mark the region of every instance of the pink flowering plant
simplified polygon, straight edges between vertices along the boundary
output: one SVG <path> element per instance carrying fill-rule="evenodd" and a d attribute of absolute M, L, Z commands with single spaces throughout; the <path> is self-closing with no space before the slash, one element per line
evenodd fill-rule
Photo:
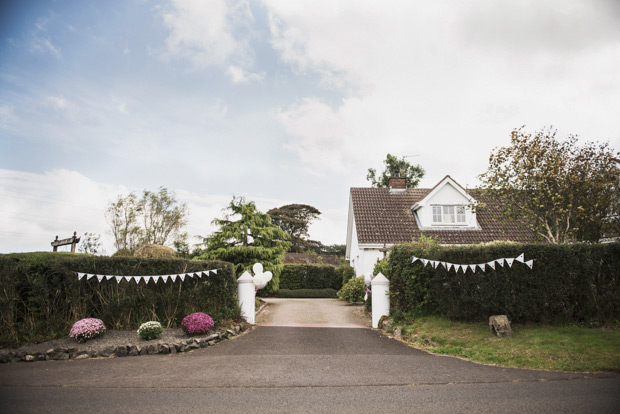
<path fill-rule="evenodd" d="M 73 339 L 80 343 L 86 342 L 88 340 L 99 336 L 104 334 L 106 330 L 104 323 L 100 319 L 92 318 L 86 318 L 75 322 L 70 331 L 69 337 Z"/>
<path fill-rule="evenodd" d="M 214 323 L 211 317 L 207 314 L 201 312 L 197 312 L 186 316 L 182 321 L 181 325 L 183 329 L 187 334 L 192 335 L 207 333 L 211 329 L 214 327 Z"/>

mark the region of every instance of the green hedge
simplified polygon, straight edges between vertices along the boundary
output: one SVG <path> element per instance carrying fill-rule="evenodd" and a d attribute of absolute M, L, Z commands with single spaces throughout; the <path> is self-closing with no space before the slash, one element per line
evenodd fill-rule
<path fill-rule="evenodd" d="M 324 289 L 298 289 L 294 290 L 284 289 L 280 289 L 277 294 L 277 297 L 282 298 L 337 298 L 337 291 L 330 288 Z"/>
<path fill-rule="evenodd" d="M 151 320 L 158 320 L 166 327 L 178 327 L 183 317 L 197 311 L 207 312 L 217 322 L 223 319 L 239 319 L 239 311 L 235 297 L 236 285 L 233 266 L 225 262 L 192 261 L 175 259 L 145 259 L 121 257 L 99 257 L 81 254 L 61 253 L 22 253 L 16 254 L 0 255 L 0 345 L 5 346 L 66 336 L 74 322 L 82 318 L 91 317 L 102 319 L 109 329 L 136 329 L 141 323 Z M 147 284 L 103 279 L 101 283 L 95 278 L 78 280 L 75 272 L 130 276 L 175 274 L 219 268 L 217 275 L 199 278 L 185 278 L 185 281 L 151 283 Z"/>
<path fill-rule="evenodd" d="M 620 243 L 594 245 L 588 244 L 554 245 L 546 244 L 521 245 L 513 244 L 441 248 L 435 246 L 408 244 L 398 246 L 390 253 L 386 276 L 391 280 L 391 308 L 396 311 L 439 315 L 458 320 L 485 320 L 492 314 L 506 314 L 514 322 L 541 322 L 560 323 L 572 321 L 590 323 L 617 323 L 620 319 Z M 412 256 L 460 264 L 485 263 L 501 257 L 517 257 L 523 252 L 526 260 L 535 259 L 533 270 L 519 262 L 492 270 L 462 273 L 424 265 L 419 261 L 412 263 Z"/>
<path fill-rule="evenodd" d="M 283 270 L 280 276 L 280 289 L 294 290 L 303 289 L 324 289 L 329 288 L 338 291 L 342 285 L 342 270 L 333 266 L 323 265 L 307 265 L 289 264 L 284 266 Z"/>

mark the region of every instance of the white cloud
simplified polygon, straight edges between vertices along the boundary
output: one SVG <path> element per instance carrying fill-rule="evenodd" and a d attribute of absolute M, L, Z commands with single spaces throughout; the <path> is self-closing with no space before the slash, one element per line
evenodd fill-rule
<path fill-rule="evenodd" d="M 6 105 L 1 105 L 0 108 L 0 122 L 7 122 L 16 120 L 17 118 L 14 113 L 14 109 L 16 109 L 12 106 Z"/>
<path fill-rule="evenodd" d="M 69 107 L 69 103 L 65 97 L 61 95 L 62 96 L 51 96 L 47 98 L 47 101 L 48 105 L 55 109 L 63 111 L 67 109 Z"/>
<path fill-rule="evenodd" d="M 58 59 L 62 58 L 62 54 L 60 48 L 53 44 L 48 32 L 48 28 L 47 27 L 50 21 L 50 18 L 41 18 L 37 20 L 34 28 L 31 33 L 30 46 L 30 51 L 33 53 L 49 54 Z"/>
<path fill-rule="evenodd" d="M 264 79 L 265 73 L 255 73 L 249 72 L 235 65 L 228 66 L 227 72 L 234 84 L 235 83 L 247 83 L 251 81 L 259 81 Z"/>
<path fill-rule="evenodd" d="M 620 103 L 620 78 L 616 75 L 620 62 L 620 38 L 610 2 L 599 1 L 592 5 L 574 1 L 536 2 L 527 7 L 513 2 L 505 2 L 493 7 L 496 12 L 487 12 L 492 2 L 482 1 L 471 7 L 458 1 L 420 2 L 400 1 L 387 4 L 368 1 L 314 1 L 312 7 L 304 7 L 297 2 L 265 0 L 270 16 L 273 46 L 284 60 L 301 71 L 319 73 L 325 85 L 335 88 L 345 96 L 341 102 L 334 104 L 323 98 L 309 96 L 278 111 L 276 117 L 289 137 L 286 148 L 298 155 L 308 168 L 316 172 L 341 172 L 352 166 L 373 163 L 377 166 L 387 152 L 398 155 L 421 154 L 417 161 L 427 169 L 430 186 L 448 172 L 464 184 L 476 184 L 475 176 L 486 168 L 489 153 L 495 146 L 507 144 L 510 130 L 525 124 L 534 130 L 552 124 L 565 133 L 575 133 L 599 140 L 618 139 Z"/>
<path fill-rule="evenodd" d="M 242 34 L 254 20 L 247 1 L 203 0 L 173 0 L 173 4 L 163 15 L 164 23 L 171 30 L 166 42 L 168 57 L 187 59 L 199 70 L 213 65 L 227 67 L 231 61 L 236 65 L 242 67 L 249 67 L 253 60 L 252 51 L 248 44 L 248 39 Z"/>

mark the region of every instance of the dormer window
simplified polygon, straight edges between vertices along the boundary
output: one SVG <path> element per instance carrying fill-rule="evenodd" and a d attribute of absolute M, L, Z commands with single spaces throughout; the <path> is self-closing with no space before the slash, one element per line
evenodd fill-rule
<path fill-rule="evenodd" d="M 466 224 L 466 220 L 465 207 L 458 205 L 433 205 L 432 207 L 433 223 L 440 224 Z"/>

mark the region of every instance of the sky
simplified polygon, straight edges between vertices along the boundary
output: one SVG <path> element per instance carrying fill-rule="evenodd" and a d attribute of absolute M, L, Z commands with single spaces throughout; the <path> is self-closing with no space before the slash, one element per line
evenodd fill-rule
<path fill-rule="evenodd" d="M 528 132 L 554 127 L 560 136 L 577 135 L 584 141 L 608 142 L 614 150 L 620 150 L 620 2 L 613 0 L 524 0 L 342 1 L 96 0 L 0 1 L 0 253 L 51 250 L 51 240 L 87 232 L 101 234 L 107 254 L 115 252 L 104 213 L 108 204 L 120 195 L 166 187 L 190 208 L 188 235 L 205 236 L 216 230 L 211 224 L 235 195 L 254 201 L 261 211 L 291 203 L 311 204 L 323 213 L 310 229 L 310 237 L 326 244 L 345 244 L 349 188 L 367 186 L 367 168 L 381 169 L 387 152 L 422 166 L 427 173 L 420 186 L 431 187 L 448 174 L 463 186 L 476 187 L 494 148 L 509 145 L 511 131 L 524 125 Z"/>

